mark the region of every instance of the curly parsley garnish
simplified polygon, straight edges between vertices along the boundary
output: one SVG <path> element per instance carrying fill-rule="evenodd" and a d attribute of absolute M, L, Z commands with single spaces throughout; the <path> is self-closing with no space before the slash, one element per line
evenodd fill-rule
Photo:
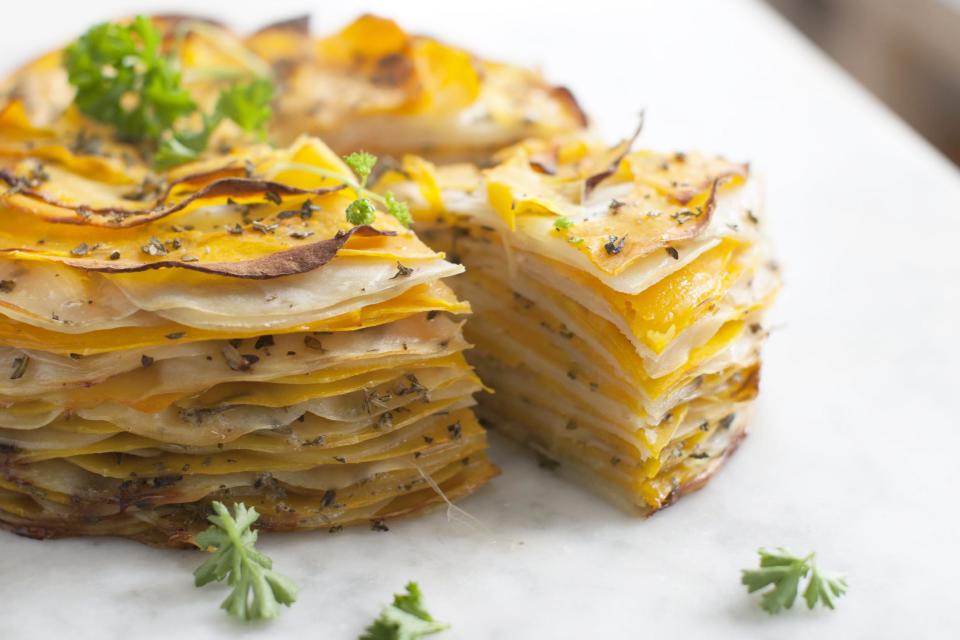
<path fill-rule="evenodd" d="M 419 587 L 415 582 L 409 582 L 406 586 L 406 594 L 395 594 L 393 602 L 390 606 L 385 607 L 380 616 L 360 635 L 360 640 L 413 640 L 438 633 L 448 628 L 448 624 L 435 621 L 425 609 Z"/>
<path fill-rule="evenodd" d="M 750 594 L 772 584 L 774 588 L 764 592 L 759 605 L 770 614 L 776 614 L 783 610 L 792 608 L 800 588 L 800 581 L 810 575 L 802 595 L 810 610 L 819 602 L 830 609 L 834 609 L 835 598 L 842 596 L 847 590 L 847 582 L 844 576 L 819 570 L 814 563 L 815 552 L 803 557 L 795 556 L 782 547 L 775 551 L 759 550 L 760 560 L 760 569 L 743 570 L 741 580 Z"/>
<path fill-rule="evenodd" d="M 172 60 L 162 55 L 160 49 L 161 35 L 146 16 L 137 16 L 130 25 L 105 23 L 94 26 L 65 50 L 64 60 L 70 83 L 76 87 L 75 103 L 81 112 L 96 120 L 113 125 L 120 139 L 135 142 L 158 138 L 173 125 L 176 120 L 195 111 L 196 105 L 187 91 L 180 87 L 181 75 Z M 127 96 L 135 96 L 135 104 L 128 104 Z"/>
<path fill-rule="evenodd" d="M 386 193 L 384 197 L 366 190 L 367 181 L 378 160 L 376 156 L 364 151 L 350 153 L 344 157 L 344 161 L 356 175 L 358 182 L 354 187 L 360 197 L 352 202 L 346 209 L 346 219 L 353 225 L 371 224 L 375 218 L 375 209 L 371 200 L 379 201 L 386 207 L 388 212 L 405 226 L 409 228 L 413 221 L 409 208 L 406 204 L 397 200 L 392 193 Z"/>
<path fill-rule="evenodd" d="M 236 504 L 233 517 L 224 504 L 216 501 L 211 504 L 216 514 L 207 519 L 214 524 L 196 537 L 197 544 L 203 549 L 214 548 L 214 552 L 194 573 L 196 587 L 203 586 L 213 581 L 226 580 L 233 590 L 220 606 L 230 614 L 243 621 L 270 619 L 279 616 L 279 604 L 288 606 L 296 600 L 298 588 L 287 578 L 273 571 L 271 559 L 256 550 L 257 532 L 249 527 L 259 518 L 259 512 L 240 503 Z"/>
<path fill-rule="evenodd" d="M 367 180 L 377 161 L 376 156 L 363 151 L 352 153 L 344 157 L 344 161 L 356 175 L 359 180 L 359 186 L 358 193 L 362 195 L 346 208 L 346 219 L 353 225 L 371 224 L 375 218 L 375 207 L 365 195 Z"/>
<path fill-rule="evenodd" d="M 154 164 L 157 168 L 165 168 L 195 159 L 204 151 L 214 130 L 223 120 L 231 120 L 245 131 L 262 136 L 272 114 L 270 105 L 274 92 L 273 80 L 263 77 L 233 85 L 221 92 L 213 112 L 201 115 L 202 127 L 198 130 L 177 129 L 178 120 L 197 114 L 198 107 L 189 92 L 181 86 L 182 77 L 174 55 L 161 50 L 162 34 L 146 16 L 138 16 L 129 24 L 103 23 L 90 28 L 64 51 L 64 61 L 69 81 L 76 89 L 74 102 L 81 113 L 95 120 L 113 126 L 119 139 L 126 142 L 141 143 L 155 151 Z"/>

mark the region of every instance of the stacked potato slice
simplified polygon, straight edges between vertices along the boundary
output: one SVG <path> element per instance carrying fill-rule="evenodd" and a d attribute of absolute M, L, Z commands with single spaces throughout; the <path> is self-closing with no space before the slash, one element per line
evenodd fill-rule
<path fill-rule="evenodd" d="M 75 136 L 97 137 L 97 131 L 34 127 L 16 99 L 0 115 L 0 155 L 4 157 L 0 276 L 0 525 L 28 535 L 114 534 L 158 544 L 181 544 L 204 525 L 210 500 L 241 501 L 260 510 L 262 528 L 277 530 L 332 528 L 402 515 L 470 493 L 497 473 L 485 456 L 485 435 L 470 409 L 480 384 L 461 353 L 468 346 L 453 315 L 469 311 L 440 280 L 463 271 L 423 244 L 397 220 L 379 211 L 371 225 L 352 226 L 343 211 L 355 195 L 337 176 L 350 176 L 349 168 L 321 142 L 304 137 L 285 150 L 246 145 L 158 176 L 103 137 L 95 150 L 78 148 Z"/>
<path fill-rule="evenodd" d="M 403 171 L 385 175 L 380 186 L 402 193 L 417 205 L 424 239 L 468 267 L 453 285 L 473 306 L 478 318 L 466 333 L 477 346 L 472 361 L 497 394 L 482 398 L 480 414 L 499 429 L 537 449 L 548 466 L 559 466 L 627 509 L 649 514 L 702 484 L 736 446 L 746 428 L 749 403 L 757 391 L 760 344 L 765 335 L 760 316 L 779 285 L 761 237 L 757 185 L 745 166 L 698 155 L 630 151 L 631 140 L 608 149 L 578 138 L 555 141 L 530 141 L 502 152 L 497 165 L 482 171 L 470 165 L 435 166 L 414 157 L 407 158 Z"/>

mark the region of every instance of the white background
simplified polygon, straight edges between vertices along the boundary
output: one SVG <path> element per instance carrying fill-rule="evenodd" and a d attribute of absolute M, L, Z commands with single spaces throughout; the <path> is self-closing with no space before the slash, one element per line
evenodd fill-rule
<path fill-rule="evenodd" d="M 443 513 L 393 525 L 390 532 L 355 531 L 268 537 L 263 543 L 278 567 L 302 586 L 300 601 L 268 628 L 242 629 L 216 608 L 226 591 L 218 586 L 193 589 L 190 572 L 203 558 L 196 553 L 160 551 L 117 540 L 32 541 L 0 533 L 0 638 L 354 638 L 407 579 L 419 580 L 435 616 L 453 623 L 450 638 L 903 638 L 956 638 L 960 624 L 957 471 L 960 461 L 960 264 L 960 180 L 956 171 L 767 9 L 752 2 L 523 2 L 519 1 L 425 2 L 95 2 L 9 2 L 0 29 L 0 60 L 8 66 L 76 35 L 93 21 L 135 11 L 195 9 L 243 28 L 313 9 L 315 31 L 330 31 L 365 9 L 390 14 L 412 29 L 434 34 L 490 57 L 541 66 L 552 80 L 569 85 L 609 139 L 628 133 L 641 106 L 648 111 L 642 144 L 673 150 L 697 148 L 751 161 L 768 184 L 768 218 L 787 284 L 774 312 L 775 330 L 766 351 L 762 392 L 751 438 L 706 489 L 647 521 L 633 520 L 547 472 L 500 439 L 492 451 L 505 475 L 461 505 L 483 524 L 477 528 L 449 522 Z M 850 592 L 834 613 L 796 610 L 772 619 L 739 586 L 739 569 L 754 564 L 756 547 L 778 545 L 816 551 L 823 564 L 849 573 Z"/>

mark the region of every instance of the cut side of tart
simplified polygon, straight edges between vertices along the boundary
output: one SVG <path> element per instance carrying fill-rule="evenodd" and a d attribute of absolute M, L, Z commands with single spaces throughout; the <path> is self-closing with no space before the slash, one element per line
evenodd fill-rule
<path fill-rule="evenodd" d="M 746 166 L 696 154 L 666 154 L 631 149 L 632 139 L 610 148 L 579 136 L 564 139 L 530 140 L 501 152 L 495 165 L 484 170 L 465 164 L 438 166 L 414 157 L 407 158 L 403 169 L 383 176 L 380 186 L 407 197 L 417 217 L 422 238 L 468 268 L 452 284 L 460 295 L 470 300 L 477 318 L 466 330 L 476 347 L 470 359 L 496 394 L 481 397 L 479 414 L 495 428 L 532 447 L 545 460 L 630 511 L 648 515 L 703 484 L 742 440 L 759 380 L 759 348 L 766 334 L 761 318 L 780 283 L 762 236 L 758 184 Z"/>

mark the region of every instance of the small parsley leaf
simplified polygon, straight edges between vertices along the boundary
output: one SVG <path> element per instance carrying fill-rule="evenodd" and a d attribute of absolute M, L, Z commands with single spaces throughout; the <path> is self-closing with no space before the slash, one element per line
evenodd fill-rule
<path fill-rule="evenodd" d="M 201 548 L 211 548 L 215 551 L 194 573 L 196 586 L 200 587 L 212 582 L 226 580 L 233 590 L 221 605 L 229 614 L 243 621 L 270 619 L 279 616 L 279 604 L 288 606 L 296 600 L 298 588 L 287 578 L 273 571 L 272 560 L 255 549 L 258 535 L 250 526 L 260 517 L 256 510 L 237 502 L 232 516 L 224 504 L 214 501 L 212 507 L 216 514 L 207 518 L 214 525 L 197 536 L 196 541 Z"/>
<path fill-rule="evenodd" d="M 386 205 L 389 213 L 399 221 L 406 227 L 410 227 L 413 221 L 413 219 L 407 204 L 396 199 L 392 192 L 387 192 L 385 196 Z"/>
<path fill-rule="evenodd" d="M 396 199 L 392 193 L 387 193 L 384 197 L 370 192 L 366 187 L 368 179 L 378 160 L 376 156 L 364 151 L 352 152 L 343 158 L 345 162 L 359 179 L 359 183 L 354 184 L 348 183 L 356 192 L 359 197 L 346 207 L 346 220 L 355 225 L 370 224 L 374 223 L 376 211 L 370 199 L 374 199 L 386 206 L 388 213 L 406 227 L 410 227 L 413 221 L 408 205 Z"/>
<path fill-rule="evenodd" d="M 395 594 L 393 602 L 390 606 L 385 607 L 380 616 L 360 635 L 360 640 L 413 640 L 438 633 L 448 628 L 448 624 L 435 621 L 425 609 L 422 598 L 422 594 L 416 582 L 409 582 L 406 586 L 406 594 Z"/>
<path fill-rule="evenodd" d="M 835 599 L 844 595 L 848 587 L 845 576 L 836 573 L 824 572 L 813 566 L 811 570 L 811 577 L 803 595 L 809 609 L 813 609 L 819 600 L 825 606 L 831 610 L 835 609 Z"/>
<path fill-rule="evenodd" d="M 376 156 L 364 151 L 354 152 L 344 157 L 344 161 L 356 174 L 360 179 L 361 187 L 365 187 L 367 180 L 378 160 Z"/>
<path fill-rule="evenodd" d="M 569 218 L 565 217 L 560 217 L 555 220 L 553 226 L 557 231 L 570 229 L 574 224 Z"/>
<path fill-rule="evenodd" d="M 842 575 L 820 571 L 814 563 L 814 552 L 801 558 L 782 548 L 773 551 L 759 550 L 760 560 L 759 569 L 743 570 L 741 579 L 741 583 L 746 586 L 749 594 L 773 584 L 773 588 L 764 592 L 760 603 L 762 608 L 772 615 L 792 607 L 799 592 L 801 580 L 810 576 L 802 596 L 810 610 L 819 602 L 831 609 L 835 608 L 835 599 L 843 595 L 847 589 L 846 579 Z"/>
<path fill-rule="evenodd" d="M 165 169 L 197 159 L 206 148 L 212 131 L 215 126 L 206 121 L 203 129 L 196 131 L 182 131 L 171 135 L 166 139 L 161 141 L 153 158 L 153 166 L 158 169 Z"/>
<path fill-rule="evenodd" d="M 368 224 L 372 224 L 375 219 L 375 209 L 371 202 L 365 198 L 359 198 L 351 203 L 346 209 L 346 220 L 355 226 Z"/>
<path fill-rule="evenodd" d="M 233 121 L 243 130 L 257 135 L 262 139 L 266 134 L 266 126 L 272 116 L 271 102 L 274 96 L 275 87 L 273 82 L 266 78 L 257 78 L 249 82 L 235 84 L 221 92 L 216 105 L 215 114 Z"/>

